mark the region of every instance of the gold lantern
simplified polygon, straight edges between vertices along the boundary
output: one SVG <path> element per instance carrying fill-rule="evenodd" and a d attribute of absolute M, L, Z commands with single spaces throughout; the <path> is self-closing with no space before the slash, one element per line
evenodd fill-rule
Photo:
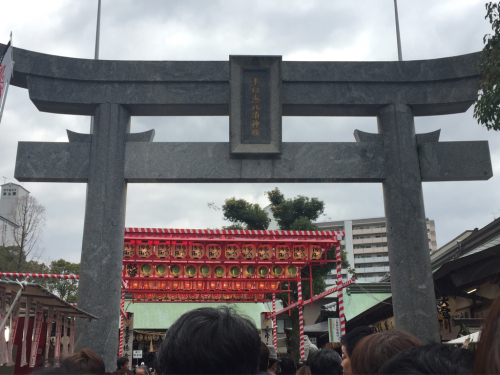
<path fill-rule="evenodd" d="M 163 264 L 159 264 L 155 266 L 155 271 L 157 276 L 160 277 L 165 277 L 168 273 L 168 267 Z"/>
<path fill-rule="evenodd" d="M 233 278 L 239 277 L 241 272 L 240 268 L 241 267 L 233 265 L 235 266 L 230 266 L 229 271 L 229 276 Z"/>
<path fill-rule="evenodd" d="M 284 244 L 279 244 L 281 245 L 277 245 L 275 250 L 276 252 L 276 258 L 279 260 L 281 260 L 285 261 L 289 259 L 290 255 L 290 248 L 288 245 Z"/>
<path fill-rule="evenodd" d="M 211 276 L 211 266 L 207 265 L 208 264 L 203 264 L 203 265 L 199 267 L 199 272 L 200 276 L 206 278 Z"/>
<path fill-rule="evenodd" d="M 130 242 L 126 242 L 125 244 L 124 242 L 124 248 L 123 257 L 126 258 L 131 258 L 134 256 L 135 252 L 135 244 L 134 244 Z"/>
<path fill-rule="evenodd" d="M 252 278 L 255 274 L 255 267 L 252 265 L 244 265 L 243 268 L 243 275 L 248 278 Z"/>
<path fill-rule="evenodd" d="M 181 276 L 182 272 L 182 270 L 181 266 L 177 265 L 178 264 L 174 264 L 170 266 L 170 274 L 175 278 Z"/>
<path fill-rule="evenodd" d="M 307 255 L 307 245 L 303 244 L 298 244 L 293 246 L 293 259 L 296 260 L 305 260 Z"/>
<path fill-rule="evenodd" d="M 221 278 L 225 276 L 226 274 L 226 267 L 223 265 L 219 265 L 214 268 L 214 276 L 218 278 Z"/>
<path fill-rule="evenodd" d="M 159 242 L 155 247 L 155 253 L 158 258 L 163 259 L 167 258 L 169 257 L 171 248 L 170 249 L 170 244 L 165 242 Z"/>
<path fill-rule="evenodd" d="M 241 252 L 240 247 L 236 244 L 227 244 L 225 247 L 225 255 L 226 259 L 234 260 L 239 258 Z"/>
<path fill-rule="evenodd" d="M 136 264 L 127 264 L 126 267 L 126 274 L 130 277 L 134 277 L 138 275 L 138 268 Z"/>
<path fill-rule="evenodd" d="M 197 268 L 193 265 L 187 265 L 185 268 L 185 275 L 190 278 L 197 276 Z"/>
<path fill-rule="evenodd" d="M 152 256 L 153 252 L 153 245 L 147 242 L 141 242 L 137 244 L 136 253 L 139 258 L 149 258 Z"/>
<path fill-rule="evenodd" d="M 257 272 L 259 277 L 264 278 L 268 276 L 269 272 L 269 270 L 267 266 L 259 266 Z"/>
<path fill-rule="evenodd" d="M 192 259 L 202 259 L 205 254 L 205 249 L 203 244 L 199 243 L 192 243 L 189 247 L 189 257 Z"/>
<path fill-rule="evenodd" d="M 283 276 L 283 268 L 279 265 L 275 265 L 271 267 L 271 272 L 272 276 L 276 278 L 281 278 L 279 277 Z"/>
<path fill-rule="evenodd" d="M 256 246 L 252 244 L 246 244 L 242 246 L 241 253 L 243 258 L 247 260 L 251 260 L 255 259 L 257 251 L 256 248 Z"/>
<path fill-rule="evenodd" d="M 309 260 L 321 260 L 322 252 L 322 250 L 320 246 L 316 244 L 313 244 L 309 245 Z"/>
<path fill-rule="evenodd" d="M 221 245 L 216 243 L 212 243 L 207 245 L 206 254 L 209 259 L 215 260 L 220 259 L 222 252 Z"/>
<path fill-rule="evenodd" d="M 188 251 L 188 245 L 182 242 L 178 242 L 173 245 L 173 257 L 176 259 L 182 259 L 186 258 Z"/>
<path fill-rule="evenodd" d="M 267 244 L 262 244 L 261 246 L 260 244 L 258 251 L 260 261 L 261 260 L 268 260 L 272 258 L 273 254 L 273 249 L 271 245 Z"/>
<path fill-rule="evenodd" d="M 285 269 L 285 276 L 288 278 L 293 278 L 297 277 L 298 270 L 296 266 L 292 265 L 287 265 Z"/>
<path fill-rule="evenodd" d="M 140 273 L 142 277 L 148 277 L 152 275 L 153 271 L 153 267 L 152 265 L 148 263 L 145 263 L 140 266 Z"/>

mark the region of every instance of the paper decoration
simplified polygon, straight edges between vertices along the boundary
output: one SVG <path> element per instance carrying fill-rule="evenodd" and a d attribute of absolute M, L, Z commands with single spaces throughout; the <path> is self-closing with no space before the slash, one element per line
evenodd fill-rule
<path fill-rule="evenodd" d="M 225 255 L 226 259 L 234 260 L 239 258 L 241 251 L 240 247 L 236 244 L 227 244 L 225 247 Z"/>
<path fill-rule="evenodd" d="M 202 259 L 205 254 L 205 249 L 203 244 L 199 243 L 192 243 L 189 247 L 189 257 L 192 259 Z"/>
<path fill-rule="evenodd" d="M 159 277 L 163 277 L 167 276 L 168 273 L 168 269 L 166 265 L 162 264 L 157 264 L 155 268 L 156 274 Z"/>
<path fill-rule="evenodd" d="M 221 245 L 216 243 L 212 243 L 207 245 L 206 254 L 208 258 L 213 260 L 220 259 L 222 252 Z"/>
<path fill-rule="evenodd" d="M 136 245 L 130 242 L 126 242 L 125 244 L 124 242 L 124 248 L 123 257 L 126 258 L 132 258 L 135 254 L 135 247 Z"/>
<path fill-rule="evenodd" d="M 273 254 L 273 249 L 271 245 L 267 244 L 262 244 L 261 246 L 260 244 L 258 251 L 260 261 L 261 260 L 268 260 L 272 258 Z"/>
<path fill-rule="evenodd" d="M 27 337 L 28 325 L 30 316 L 30 312 L 32 301 L 29 297 L 26 300 L 26 306 L 24 319 L 23 334 L 22 348 L 21 355 L 21 360 L 20 367 L 22 367 L 28 365 L 28 362 L 26 356 L 26 345 Z"/>
<path fill-rule="evenodd" d="M 322 252 L 322 250 L 320 246 L 316 244 L 312 244 L 310 245 L 309 246 L 309 259 L 312 260 L 321 260 Z"/>
<path fill-rule="evenodd" d="M 234 265 L 229 267 L 229 276 L 233 278 L 239 277 L 241 273 L 241 270 L 239 266 Z"/>
<path fill-rule="evenodd" d="M 223 265 L 219 265 L 214 268 L 214 276 L 218 278 L 221 278 L 225 276 L 226 274 L 226 267 Z"/>
<path fill-rule="evenodd" d="M 151 264 L 147 263 L 140 265 L 140 272 L 141 276 L 146 277 L 148 277 L 152 275 L 153 271 L 153 267 Z"/>
<path fill-rule="evenodd" d="M 126 267 L 126 274 L 131 277 L 133 277 L 138 276 L 139 272 L 138 267 L 136 264 L 127 264 Z"/>
<path fill-rule="evenodd" d="M 269 270 L 267 266 L 259 266 L 257 270 L 258 276 L 262 278 L 267 277 L 269 273 Z"/>
<path fill-rule="evenodd" d="M 177 259 L 182 259 L 186 258 L 188 252 L 188 248 L 186 244 L 184 243 L 175 243 L 173 246 L 173 257 Z"/>
<path fill-rule="evenodd" d="M 302 244 L 298 244 L 293 246 L 293 259 L 296 260 L 305 260 L 308 254 L 307 253 L 307 245 Z"/>
<path fill-rule="evenodd" d="M 175 277 L 179 277 L 181 275 L 182 271 L 182 270 L 181 266 L 180 266 L 176 264 L 170 266 L 170 272 L 171 276 Z"/>
<path fill-rule="evenodd" d="M 141 242 L 137 244 L 136 253 L 139 258 L 149 258 L 152 256 L 153 252 L 153 245 L 149 243 L 145 242 Z"/>
<path fill-rule="evenodd" d="M 49 366 L 48 358 L 49 350 L 50 345 L 49 345 L 53 322 L 54 314 L 53 308 L 49 308 L 46 320 L 47 327 L 46 332 L 46 338 L 45 343 L 46 341 L 45 350 L 44 357 L 43 357 L 45 361 L 44 366 L 47 367 Z"/>
<path fill-rule="evenodd" d="M 161 243 L 156 244 L 155 249 L 155 253 L 158 258 L 163 259 L 168 258 L 170 255 L 171 248 L 169 243 L 159 242 Z"/>
<path fill-rule="evenodd" d="M 251 265 L 244 265 L 243 268 L 243 273 L 245 277 L 250 278 L 254 276 L 255 274 L 255 266 Z"/>
<path fill-rule="evenodd" d="M 34 367 L 36 363 L 36 360 L 41 333 L 41 331 L 43 320 L 43 306 L 37 303 L 35 311 L 35 320 L 33 330 L 30 360 L 29 367 Z"/>
<path fill-rule="evenodd" d="M 289 246 L 284 244 L 279 244 L 281 245 L 277 245 L 275 249 L 276 254 L 276 258 L 279 260 L 285 261 L 289 259 L 291 251 Z"/>
<path fill-rule="evenodd" d="M 283 268 L 279 265 L 273 265 L 271 269 L 271 273 L 273 277 L 278 278 L 283 276 Z"/>
<path fill-rule="evenodd" d="M 67 336 L 68 326 L 68 318 L 65 314 L 62 317 L 62 329 L 63 333 L 61 341 L 62 343 L 62 357 L 63 359 L 67 357 L 68 356 L 69 342 L 69 337 Z"/>
<path fill-rule="evenodd" d="M 241 251 L 242 257 L 247 260 L 251 260 L 255 259 L 257 251 L 256 248 L 256 246 L 252 244 L 246 244 L 242 246 Z"/>
<path fill-rule="evenodd" d="M 61 313 L 57 312 L 56 313 L 56 325 L 55 340 L 54 358 L 58 363 L 58 361 L 60 357 L 61 335 L 62 327 L 62 317 Z"/>
<path fill-rule="evenodd" d="M 74 350 L 74 339 L 75 323 L 75 319 L 74 317 L 70 317 L 70 339 L 69 354 L 73 354 Z"/>
<path fill-rule="evenodd" d="M 187 265 L 185 268 L 185 275 L 190 278 L 197 276 L 198 271 L 196 267 L 193 265 Z"/>
<path fill-rule="evenodd" d="M 212 272 L 211 266 L 209 265 L 204 264 L 199 267 L 199 273 L 201 277 L 210 277 Z"/>
<path fill-rule="evenodd" d="M 17 332 L 18 326 L 21 303 L 20 299 L 19 298 L 13 309 L 11 317 L 10 336 L 8 344 L 8 350 L 9 360 L 7 364 L 7 366 L 12 366 L 14 363 L 12 356 L 15 337 Z M 14 301 L 16 294 L 13 293 L 11 297 Z"/>

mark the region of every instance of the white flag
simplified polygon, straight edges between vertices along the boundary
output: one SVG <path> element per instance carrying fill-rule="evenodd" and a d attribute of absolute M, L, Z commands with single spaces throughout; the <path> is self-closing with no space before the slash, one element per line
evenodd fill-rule
<path fill-rule="evenodd" d="M 14 66 L 13 57 L 13 49 L 12 44 L 10 40 L 3 52 L 0 58 L 0 122 L 2 117 L 7 94 L 8 88 L 13 71 L 13 64 Z"/>

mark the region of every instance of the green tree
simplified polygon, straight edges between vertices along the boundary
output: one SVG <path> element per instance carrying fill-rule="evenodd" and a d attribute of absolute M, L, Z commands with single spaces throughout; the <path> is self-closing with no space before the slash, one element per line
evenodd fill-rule
<path fill-rule="evenodd" d="M 318 199 L 299 196 L 292 199 L 286 199 L 279 189 L 275 189 L 266 193 L 271 203 L 271 211 L 281 230 L 304 230 L 315 231 L 320 229 L 313 221 L 318 219 L 324 210 L 324 202 Z M 251 204 L 242 199 L 230 198 L 223 207 L 224 218 L 238 225 L 242 228 L 260 230 L 267 229 L 270 221 L 265 211 L 257 204 Z M 317 295 L 326 289 L 325 278 L 337 265 L 333 262 L 325 265 L 312 267 L 313 295 Z M 291 345 L 292 357 L 296 362 L 300 358 L 299 347 L 299 317 L 297 309 L 291 309 L 292 333 L 290 339 Z M 292 293 L 281 293 L 276 296 L 282 303 L 285 308 L 288 304 L 288 299 L 290 294 L 290 303 L 295 303 L 298 299 L 296 283 L 283 282 L 282 289 L 292 289 Z M 302 282 L 303 299 L 309 299 L 311 295 L 309 281 Z M 335 248 L 330 248 L 327 253 L 327 259 L 335 261 Z M 302 278 L 309 278 L 310 269 L 308 267 L 302 270 Z M 349 264 L 344 253 L 343 258 L 343 267 L 348 268 Z"/>
<path fill-rule="evenodd" d="M 486 34 L 483 39 L 484 47 L 480 55 L 480 59 L 478 65 L 478 69 L 481 75 L 478 85 L 478 95 L 476 99 L 474 111 L 474 116 L 480 124 L 484 125 L 489 130 L 500 130 L 500 19 L 499 15 L 500 7 L 500 3 L 489 2 L 485 4 L 487 13 L 485 17 L 490 23 L 494 34 Z"/>
<path fill-rule="evenodd" d="M 50 291 L 58 295 L 62 299 L 70 303 L 76 303 L 77 299 L 78 284 L 78 280 L 70 279 L 48 279 L 48 286 Z M 61 259 L 51 262 L 50 269 L 50 273 L 55 274 L 71 275 L 69 274 L 79 275 L 80 269 L 80 263 L 72 263 Z"/>
<path fill-rule="evenodd" d="M 25 254 L 16 246 L 7 246 L 9 247 L 0 246 L 0 272 L 10 272 L 15 273 L 19 272 L 24 273 L 49 273 L 49 268 L 45 264 L 32 259 L 27 261 Z M 48 285 L 47 279 L 39 278 L 31 278 L 30 281 L 38 284 L 44 287 Z"/>

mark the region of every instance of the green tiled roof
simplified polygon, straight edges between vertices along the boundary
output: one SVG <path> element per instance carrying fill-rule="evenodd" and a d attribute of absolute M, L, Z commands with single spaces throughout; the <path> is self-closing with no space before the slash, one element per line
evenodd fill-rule
<path fill-rule="evenodd" d="M 125 305 L 125 311 L 134 313 L 134 329 L 167 329 L 184 313 L 200 307 L 214 307 L 230 305 L 225 303 L 130 303 L 126 300 Z M 259 329 L 261 324 L 260 313 L 267 311 L 263 303 L 239 303 L 231 305 L 239 314 L 245 315 L 251 319 Z"/>
<path fill-rule="evenodd" d="M 362 313 L 378 304 L 382 301 L 384 301 L 393 295 L 390 293 L 352 293 L 350 294 L 344 293 L 344 313 L 347 321 L 351 320 Z M 328 294 L 327 298 L 332 298 L 337 296 L 337 293 L 333 293 L 329 295 Z"/>

